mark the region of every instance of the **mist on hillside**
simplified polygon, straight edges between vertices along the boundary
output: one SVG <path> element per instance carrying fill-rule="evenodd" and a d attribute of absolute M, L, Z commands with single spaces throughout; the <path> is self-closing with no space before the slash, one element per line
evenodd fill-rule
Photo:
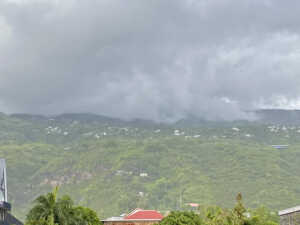
<path fill-rule="evenodd" d="M 272 1 L 247 0 L 242 2 L 231 0 L 221 2 L 216 0 L 206 1 L 155 0 L 150 2 L 135 0 L 129 4 L 119 0 L 107 1 L 70 1 L 0 0 L 0 62 L 0 111 L 8 113 L 25 113 L 51 115 L 65 113 L 91 113 L 126 119 L 138 118 L 159 121 L 174 121 L 188 117 L 197 117 L 214 120 L 254 119 L 248 112 L 264 108 L 276 108 L 295 109 L 299 108 L 300 84 L 299 50 L 300 45 L 298 23 L 300 2 L 286 3 L 278 0 Z"/>

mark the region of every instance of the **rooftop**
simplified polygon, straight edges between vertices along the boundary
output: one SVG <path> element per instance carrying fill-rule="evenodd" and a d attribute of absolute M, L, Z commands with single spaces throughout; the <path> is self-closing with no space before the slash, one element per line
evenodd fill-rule
<path fill-rule="evenodd" d="M 283 210 L 279 211 L 278 214 L 280 216 L 296 212 L 300 211 L 300 206 L 295 206 L 297 207 L 290 208 Z"/>
<path fill-rule="evenodd" d="M 145 219 L 159 220 L 163 219 L 163 215 L 162 215 L 158 212 L 154 210 L 150 210 L 136 209 L 127 215 L 124 219 L 131 219 L 129 220 L 140 219 L 138 220 Z"/>
<path fill-rule="evenodd" d="M 159 213 L 159 212 L 155 210 L 151 210 L 135 209 L 130 213 L 122 217 L 123 216 L 117 217 L 112 217 L 105 220 L 102 221 L 159 221 L 163 219 L 163 215 Z"/>

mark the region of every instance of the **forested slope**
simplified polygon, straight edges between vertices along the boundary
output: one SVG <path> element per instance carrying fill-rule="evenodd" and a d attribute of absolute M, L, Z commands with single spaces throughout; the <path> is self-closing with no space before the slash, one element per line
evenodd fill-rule
<path fill-rule="evenodd" d="M 286 125 L 283 121 L 277 123 L 273 120 L 221 122 L 212 122 L 197 120 L 190 121 L 184 120 L 174 124 L 159 124 L 149 121 L 136 120 L 131 122 L 88 114 L 71 114 L 52 117 L 25 115 L 10 115 L 0 114 L 0 157 L 6 158 L 8 179 L 9 199 L 12 203 L 14 213 L 24 218 L 32 200 L 38 195 L 50 190 L 58 184 L 62 193 L 68 193 L 80 204 L 91 207 L 97 211 L 101 217 L 117 215 L 137 207 L 165 210 L 184 208 L 186 203 L 194 202 L 204 205 L 218 205 L 231 207 L 238 192 L 242 192 L 247 206 L 254 207 L 265 205 L 275 210 L 300 204 L 300 126 L 289 121 Z M 278 149 L 271 147 L 276 144 L 290 145 L 287 149 Z"/>

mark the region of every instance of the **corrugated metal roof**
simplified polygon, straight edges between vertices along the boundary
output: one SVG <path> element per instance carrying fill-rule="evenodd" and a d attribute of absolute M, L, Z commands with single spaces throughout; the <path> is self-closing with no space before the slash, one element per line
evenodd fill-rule
<path fill-rule="evenodd" d="M 136 209 L 131 213 L 127 215 L 124 219 L 127 220 L 159 220 L 163 219 L 163 215 L 162 215 L 158 212 L 154 210 L 148 210 Z"/>
<path fill-rule="evenodd" d="M 123 217 L 111 217 L 109 218 L 108 218 L 104 221 L 118 221 L 123 220 Z"/>
<path fill-rule="evenodd" d="M 127 222 L 138 221 L 159 221 L 163 219 L 163 215 L 158 212 L 159 211 L 153 210 L 145 210 L 137 208 L 137 209 L 134 210 L 127 215 L 124 216 L 122 215 L 118 217 L 111 217 L 101 221 L 104 222 L 112 222 L 110 221 L 118 222 L 122 222 L 129 221 Z"/>
<path fill-rule="evenodd" d="M 296 206 L 296 207 L 289 208 L 284 210 L 279 211 L 278 214 L 280 216 L 296 212 L 300 211 L 300 206 Z"/>

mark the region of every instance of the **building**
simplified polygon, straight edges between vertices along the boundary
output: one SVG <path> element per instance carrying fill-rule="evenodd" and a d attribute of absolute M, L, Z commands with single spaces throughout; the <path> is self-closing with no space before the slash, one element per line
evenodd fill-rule
<path fill-rule="evenodd" d="M 197 203 L 187 203 L 186 205 L 191 207 L 194 208 L 198 209 L 200 205 Z"/>
<path fill-rule="evenodd" d="M 6 171 L 6 166 L 5 159 L 0 159 L 0 225 L 23 225 L 23 223 L 10 214 L 11 209 L 11 205 L 12 204 L 8 203 L 7 194 L 7 190 Z"/>
<path fill-rule="evenodd" d="M 159 223 L 163 218 L 163 215 L 157 211 L 153 210 L 134 209 L 131 213 L 130 213 L 126 215 L 122 215 L 119 217 L 112 217 L 102 221 L 105 225 L 151 225 Z"/>
<path fill-rule="evenodd" d="M 278 149 L 286 149 L 290 146 L 286 145 L 272 145 L 273 148 Z"/>
<path fill-rule="evenodd" d="M 300 206 L 296 206 L 296 207 L 291 208 L 279 211 L 278 214 L 280 217 L 280 225 L 299 225 L 300 223 Z"/>
<path fill-rule="evenodd" d="M 23 225 L 23 223 L 8 212 L 6 214 L 5 220 L 1 221 L 0 220 L 0 225 Z"/>

